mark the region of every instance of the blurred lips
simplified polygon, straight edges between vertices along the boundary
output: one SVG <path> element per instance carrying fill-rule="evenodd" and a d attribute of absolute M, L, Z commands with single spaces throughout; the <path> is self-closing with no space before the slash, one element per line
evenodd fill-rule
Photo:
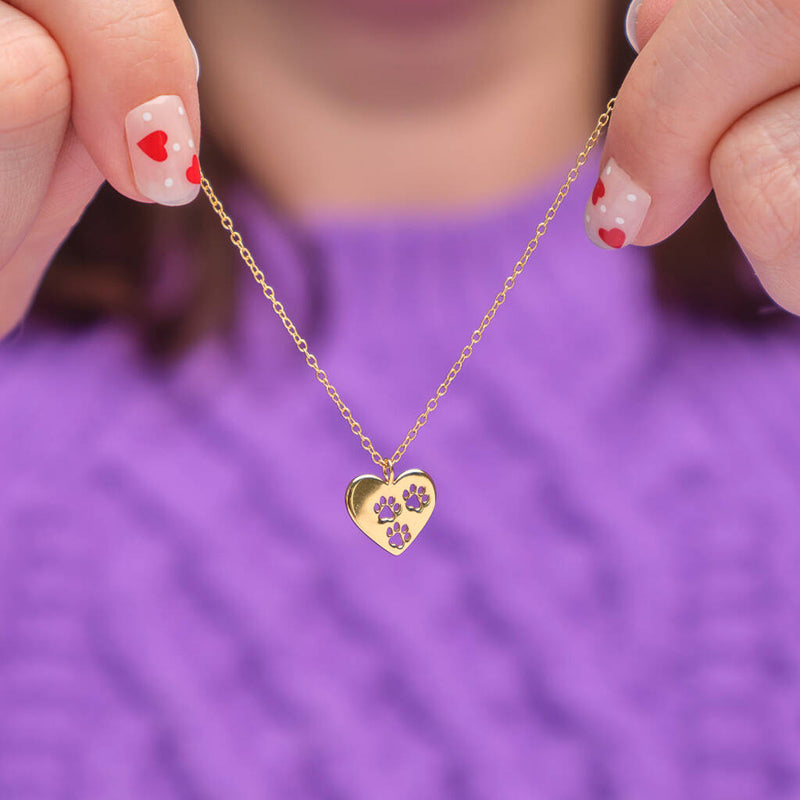
<path fill-rule="evenodd" d="M 397 22 L 431 21 L 465 14 L 479 4 L 481 0 L 326 0 L 331 7 L 338 7 L 341 11 L 353 13 L 365 19 L 370 18 L 376 20 L 391 20 Z"/>

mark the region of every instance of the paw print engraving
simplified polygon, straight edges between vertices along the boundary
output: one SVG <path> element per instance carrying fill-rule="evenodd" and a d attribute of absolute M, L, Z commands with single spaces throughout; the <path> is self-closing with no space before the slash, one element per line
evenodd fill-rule
<path fill-rule="evenodd" d="M 395 520 L 401 510 L 400 504 L 396 501 L 394 496 L 385 497 L 381 496 L 379 502 L 374 503 L 374 511 L 378 516 L 378 524 L 389 523 Z"/>
<path fill-rule="evenodd" d="M 421 512 L 425 506 L 429 505 L 430 497 L 427 493 L 425 486 L 411 484 L 409 489 L 403 491 L 403 498 L 407 510 L 417 512 Z"/>
<path fill-rule="evenodd" d="M 410 540 L 411 536 L 408 526 L 404 524 L 401 526 L 400 522 L 396 522 L 392 525 L 389 525 L 386 532 L 389 539 L 389 545 L 394 548 L 399 549 L 403 549 L 406 543 Z"/>

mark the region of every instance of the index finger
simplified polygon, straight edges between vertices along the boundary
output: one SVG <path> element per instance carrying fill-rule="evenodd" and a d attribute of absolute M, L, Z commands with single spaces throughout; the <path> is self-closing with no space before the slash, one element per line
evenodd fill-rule
<path fill-rule="evenodd" d="M 103 175 L 121 193 L 138 200 L 151 200 L 170 205 L 188 203 L 199 192 L 199 167 L 196 157 L 200 134 L 200 120 L 195 63 L 191 44 L 172 0 L 13 0 L 15 5 L 45 26 L 62 49 L 69 65 L 73 94 L 72 119 L 75 130 Z"/>
<path fill-rule="evenodd" d="M 637 58 L 621 88 L 603 153 L 601 179 L 612 185 L 604 199 L 587 205 L 587 233 L 596 244 L 615 247 L 633 242 L 644 245 L 661 241 L 682 225 L 711 190 L 710 161 L 716 144 L 730 127 L 749 110 L 800 83 L 800 7 L 795 0 L 681 0 L 644 0 L 640 13 L 639 34 L 671 5 L 665 17 Z M 637 197 L 637 204 L 624 205 L 626 196 Z"/>

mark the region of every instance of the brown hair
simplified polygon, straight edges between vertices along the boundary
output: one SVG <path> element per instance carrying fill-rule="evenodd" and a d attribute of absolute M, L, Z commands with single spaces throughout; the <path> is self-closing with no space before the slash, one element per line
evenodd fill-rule
<path fill-rule="evenodd" d="M 132 203 L 105 185 L 55 258 L 41 286 L 32 313 L 40 319 L 74 327 L 88 326 L 107 318 L 123 320 L 133 328 L 148 354 L 167 359 L 181 354 L 202 337 L 229 330 L 234 311 L 234 282 L 242 272 L 228 241 L 214 222 L 206 203 L 197 202 L 165 214 L 159 206 Z M 666 311 L 747 326 L 770 324 L 789 315 L 763 313 L 764 308 L 775 308 L 763 292 L 729 232 L 712 194 L 690 221 L 668 240 L 650 249 L 654 290 Z M 191 268 L 186 270 L 183 292 L 168 303 L 157 300 L 153 289 L 160 277 L 151 273 L 157 262 L 149 256 L 158 242 L 171 242 L 181 247 Z M 608 95 L 615 93 L 630 66 L 633 54 L 625 39 L 622 23 L 628 0 L 612 0 L 609 18 L 610 61 L 608 79 Z M 207 135 L 203 143 L 203 164 L 224 196 L 225 186 L 238 178 L 236 166 Z"/>

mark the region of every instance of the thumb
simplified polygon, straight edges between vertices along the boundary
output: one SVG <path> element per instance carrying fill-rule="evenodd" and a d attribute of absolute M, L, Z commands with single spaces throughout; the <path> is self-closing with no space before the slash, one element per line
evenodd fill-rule
<path fill-rule="evenodd" d="M 38 214 L 26 230 L 24 238 L 8 261 L 0 270 L 0 340 L 10 332 L 25 315 L 54 253 L 75 224 L 103 181 L 103 177 L 70 124 L 67 131 Z"/>

